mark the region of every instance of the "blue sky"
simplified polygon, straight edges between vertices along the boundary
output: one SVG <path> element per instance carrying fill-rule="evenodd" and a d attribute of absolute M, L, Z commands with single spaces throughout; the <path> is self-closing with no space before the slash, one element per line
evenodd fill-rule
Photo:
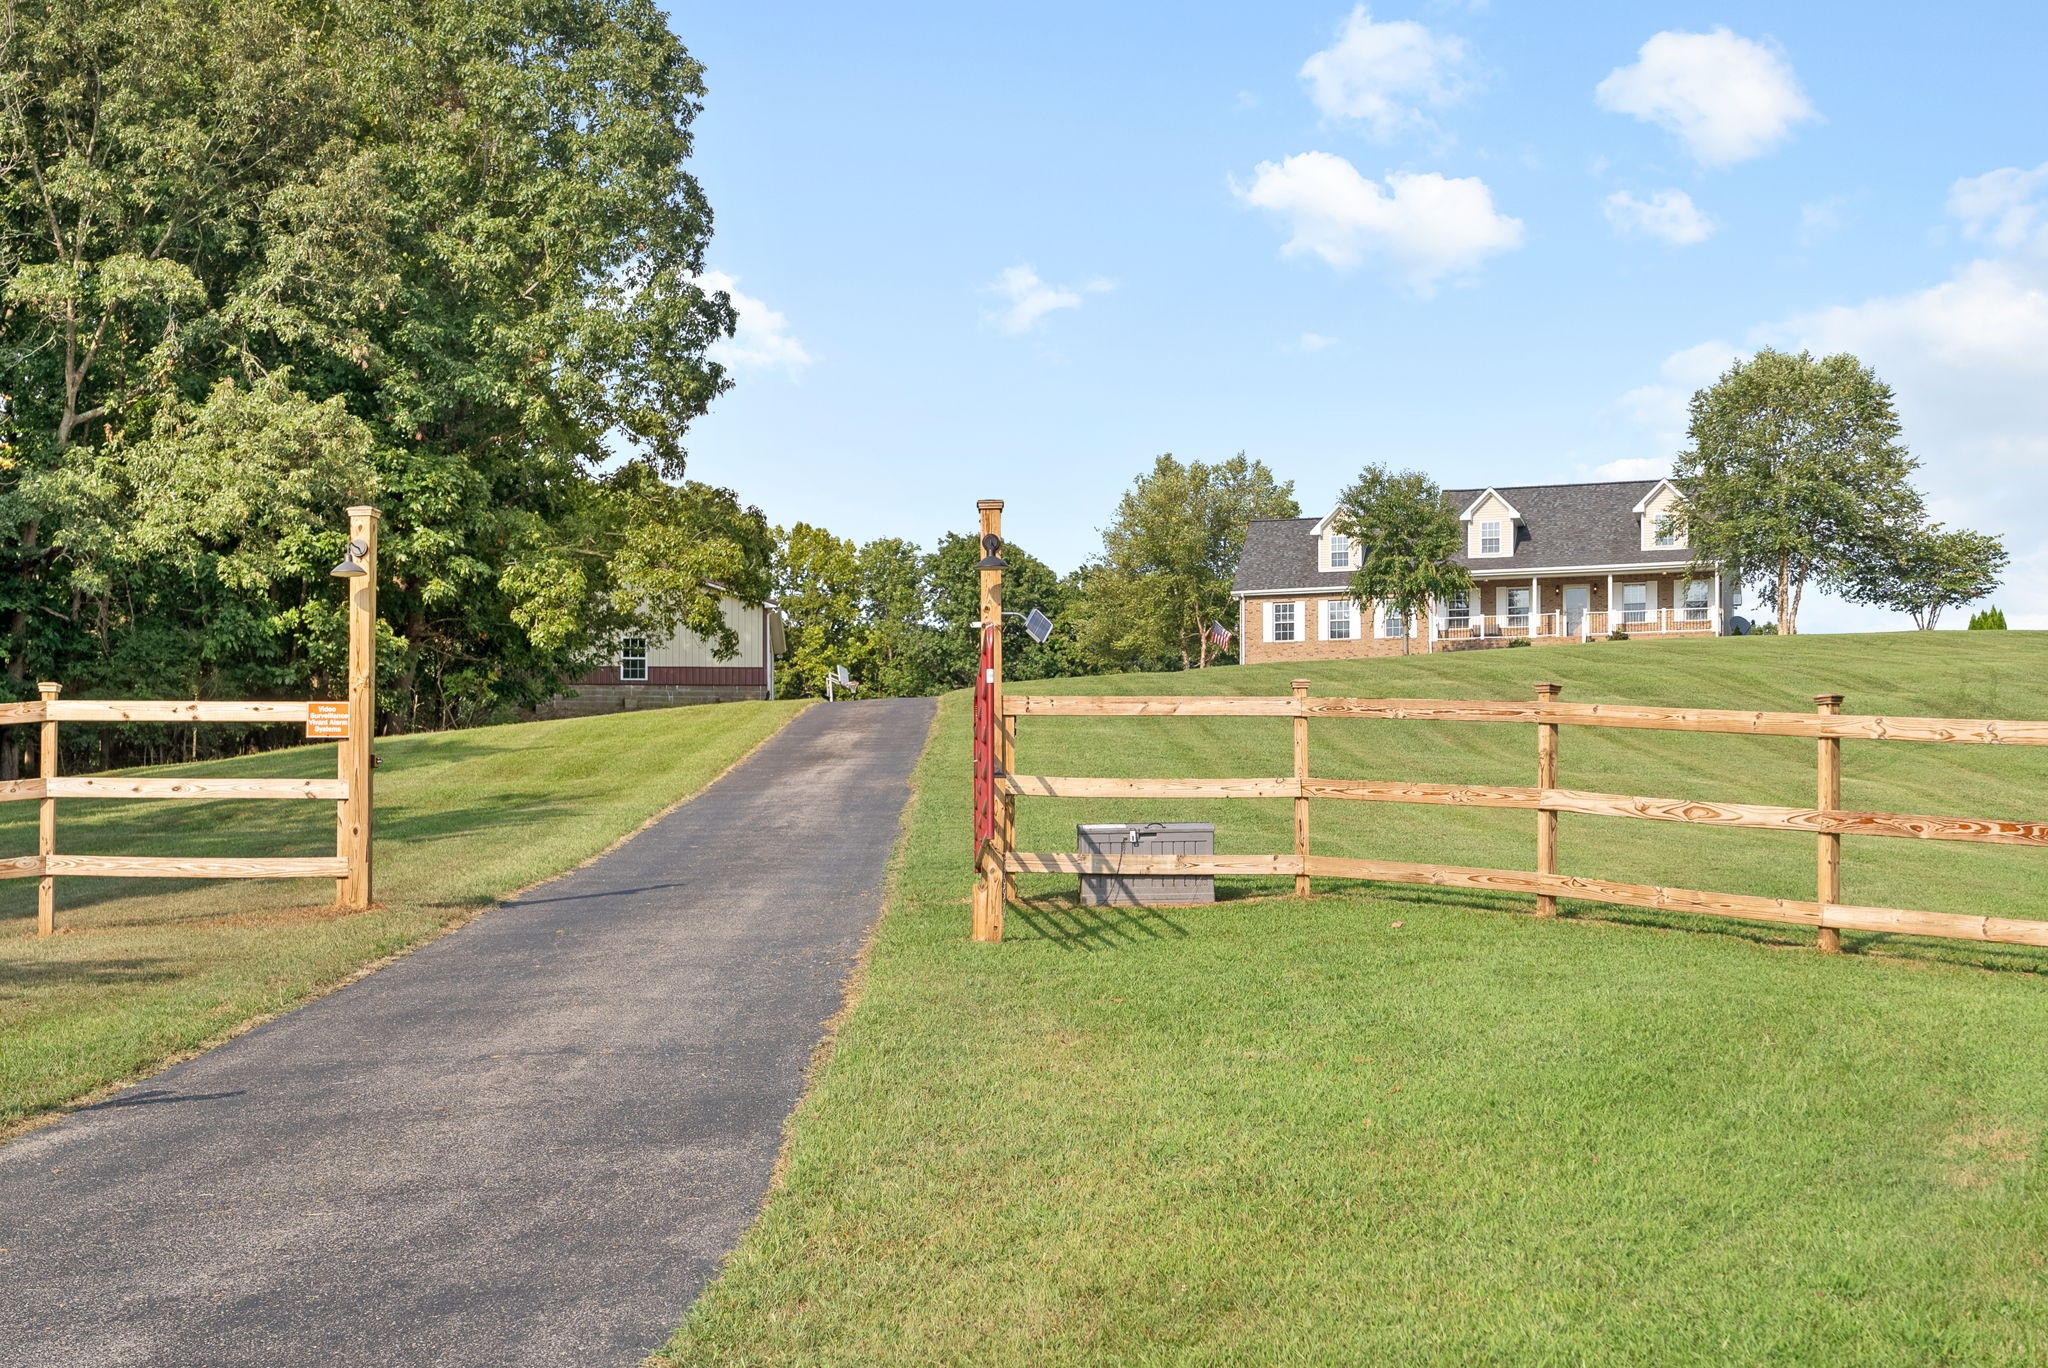
<path fill-rule="evenodd" d="M 977 497 L 1005 498 L 1007 534 L 1064 571 L 1092 554 L 1118 495 L 1155 455 L 1262 458 L 1318 513 L 1367 460 L 1421 468 L 1449 487 L 1657 473 L 1680 443 L 1684 398 L 1736 355 L 1766 343 L 1857 351 L 1894 385 L 1937 517 L 2006 534 L 2015 564 L 1999 599 L 2020 626 L 2048 621 L 2048 104 L 2048 7 L 1461 3 L 1029 6 L 673 4 L 671 24 L 709 71 L 696 168 L 718 217 L 710 264 L 742 309 L 741 337 L 725 350 L 739 382 L 691 432 L 692 476 L 736 488 L 777 522 L 812 521 L 859 540 L 967 529 Z M 1904 620 L 1823 602 L 1808 627 L 1891 626 Z"/>

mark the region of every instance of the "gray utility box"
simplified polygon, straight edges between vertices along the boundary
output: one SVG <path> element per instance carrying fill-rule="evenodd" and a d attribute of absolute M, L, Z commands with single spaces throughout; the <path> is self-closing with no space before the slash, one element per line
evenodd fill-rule
<path fill-rule="evenodd" d="M 1183 855 L 1213 855 L 1215 826 L 1211 823 L 1113 823 L 1077 825 L 1077 850 L 1079 854 L 1100 856 L 1113 860 L 1121 856 L 1178 854 Z M 1215 900 L 1213 876 L 1109 875 L 1084 874 L 1080 878 L 1080 900 L 1083 906 L 1210 903 Z"/>

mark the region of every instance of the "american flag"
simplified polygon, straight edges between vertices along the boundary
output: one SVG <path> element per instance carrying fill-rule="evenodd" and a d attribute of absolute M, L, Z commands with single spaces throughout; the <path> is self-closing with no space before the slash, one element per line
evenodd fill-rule
<path fill-rule="evenodd" d="M 1219 650 L 1228 648 L 1234 634 L 1219 621 L 1212 622 L 1207 635 L 1216 645 Z"/>

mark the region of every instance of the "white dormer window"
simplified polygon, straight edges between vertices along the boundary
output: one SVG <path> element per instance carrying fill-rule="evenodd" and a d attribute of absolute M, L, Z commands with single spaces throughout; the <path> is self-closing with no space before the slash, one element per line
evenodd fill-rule
<path fill-rule="evenodd" d="M 1502 522 L 1487 520 L 1480 523 L 1480 555 L 1496 555 L 1502 552 Z"/>
<path fill-rule="evenodd" d="M 1673 548 L 1677 546 L 1678 542 L 1675 530 L 1660 517 L 1653 529 L 1653 545 L 1657 548 Z"/>
<path fill-rule="evenodd" d="M 1351 567 L 1351 545 L 1347 536 L 1332 532 L 1327 539 L 1329 569 L 1346 569 Z"/>

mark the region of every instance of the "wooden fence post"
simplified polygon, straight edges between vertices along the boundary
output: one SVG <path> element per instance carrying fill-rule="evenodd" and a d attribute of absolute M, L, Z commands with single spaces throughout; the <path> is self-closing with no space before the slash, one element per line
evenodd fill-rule
<path fill-rule="evenodd" d="M 1305 866 L 1309 853 L 1309 801 L 1304 791 L 1298 790 L 1294 805 L 1294 854 L 1304 862 L 1303 870 L 1296 875 L 1294 891 L 1297 897 L 1307 897 L 1311 890 L 1311 882 Z M 1308 744 L 1308 720 L 1305 714 L 1298 713 L 1293 720 L 1293 772 L 1297 785 L 1305 784 L 1309 777 Z M 1307 700 L 1310 680 L 1296 679 L 1291 682 L 1292 696 L 1298 706 Z"/>
<path fill-rule="evenodd" d="M 1825 917 L 1827 907 L 1841 901 L 1841 837 L 1839 833 L 1823 833 L 1817 836 L 1818 852 L 1817 900 Z M 1818 806 L 1822 811 L 1835 811 L 1841 807 L 1841 767 L 1840 738 L 1824 737 L 1817 742 Z M 1840 931 L 1823 925 L 1817 932 L 1817 947 L 1824 953 L 1840 953 Z M 1818 694 L 1814 696 L 1817 711 L 1824 715 L 1838 714 L 1844 697 L 1839 694 Z"/>
<path fill-rule="evenodd" d="M 1001 942 L 1008 899 L 1014 883 L 1003 866 L 1012 835 L 1009 826 L 1015 811 L 998 791 L 993 817 L 992 838 L 982 852 L 973 908 L 973 938 L 978 941 Z M 993 733 L 992 766 L 998 780 L 1011 772 L 1008 740 L 1013 734 L 1003 718 L 1002 568 L 1000 564 L 979 570 L 981 631 L 991 634 L 990 728 Z M 1000 560 L 1002 500 L 982 500 L 977 503 L 984 560 Z"/>
<path fill-rule="evenodd" d="M 1536 869 L 1539 874 L 1549 875 L 1557 873 L 1558 812 L 1539 807 L 1536 814 Z M 1537 723 L 1538 761 L 1538 789 L 1547 790 L 1558 788 L 1558 761 L 1559 729 L 1556 722 Z M 1558 909 L 1555 895 L 1537 894 L 1535 915 L 1541 918 L 1556 917 Z M 1554 683 L 1539 683 L 1534 687 L 1540 704 L 1555 701 L 1561 692 L 1561 685 Z"/>
<path fill-rule="evenodd" d="M 366 573 L 345 578 L 348 589 L 348 732 L 338 749 L 338 776 L 348 783 L 348 796 L 338 809 L 337 854 L 347 862 L 349 872 L 337 881 L 336 901 L 343 908 L 368 908 L 374 897 L 372 865 L 374 732 L 376 718 L 377 546 L 380 512 L 371 506 L 350 507 L 350 539 L 367 548 L 359 560 Z"/>
<path fill-rule="evenodd" d="M 47 937 L 55 934 L 54 891 L 55 876 L 50 871 L 48 862 L 55 853 L 56 799 L 48 790 L 49 783 L 59 776 L 58 722 L 47 714 L 40 725 L 38 747 L 39 773 L 45 785 L 45 792 L 39 804 L 38 854 L 44 863 L 38 886 L 38 937 Z M 46 708 L 57 700 L 61 692 L 60 684 L 52 682 L 38 683 L 38 692 Z"/>

